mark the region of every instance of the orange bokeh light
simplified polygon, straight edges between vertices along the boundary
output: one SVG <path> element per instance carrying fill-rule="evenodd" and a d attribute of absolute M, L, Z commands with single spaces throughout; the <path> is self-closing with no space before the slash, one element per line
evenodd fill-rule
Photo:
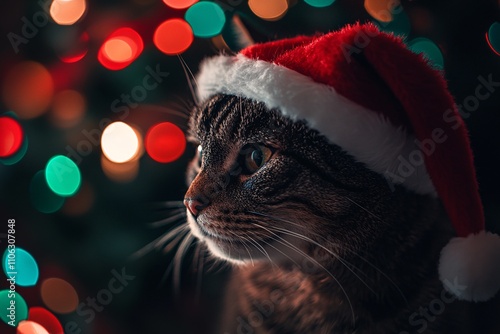
<path fill-rule="evenodd" d="M 276 0 L 272 1 L 266 0 L 249 0 L 248 4 L 253 13 L 259 17 L 265 20 L 272 21 L 278 20 L 283 17 L 286 13 L 288 9 L 288 0 Z"/>
<path fill-rule="evenodd" d="M 142 53 L 144 46 L 141 36 L 134 30 L 130 28 L 120 28 L 114 32 L 108 37 L 99 50 L 98 57 L 99 62 L 105 67 L 111 70 L 119 70 L 128 66 Z"/>
<path fill-rule="evenodd" d="M 52 76 L 44 66 L 36 62 L 30 61 L 25 61 L 14 66 L 6 75 L 3 80 L 2 95 L 5 105 L 12 110 L 22 119 L 29 119 L 37 117 L 44 113 L 48 108 L 52 100 L 54 92 L 54 84 Z"/>
<path fill-rule="evenodd" d="M 194 38 L 192 29 L 188 23 L 181 19 L 170 19 L 159 25 L 154 34 L 153 41 L 157 48 L 164 53 L 168 55 L 177 55 L 187 50 L 192 43 Z"/>
<path fill-rule="evenodd" d="M 68 128 L 77 124 L 83 117 L 86 107 L 86 101 L 82 94 L 74 90 L 64 90 L 57 93 L 54 98 L 51 110 L 49 114 L 54 124 L 62 128 Z"/>
<path fill-rule="evenodd" d="M 57 24 L 64 25 L 71 25 L 77 22 L 84 14 L 86 10 L 87 5 L 85 0 L 53 0 L 53 1 L 50 7 L 50 14 L 52 18 Z"/>
<path fill-rule="evenodd" d="M 184 9 L 189 7 L 198 1 L 199 0 L 163 0 L 164 3 L 170 7 L 176 9 Z"/>

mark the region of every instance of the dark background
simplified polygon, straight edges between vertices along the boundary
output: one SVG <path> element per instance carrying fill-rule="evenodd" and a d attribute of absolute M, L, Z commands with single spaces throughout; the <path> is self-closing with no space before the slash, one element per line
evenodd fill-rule
<path fill-rule="evenodd" d="M 160 204 L 164 201 L 181 200 L 185 191 L 184 171 L 195 150 L 189 145 L 181 158 L 173 163 L 161 164 L 143 154 L 137 177 L 130 182 L 120 183 L 109 179 L 100 168 L 101 150 L 97 146 L 79 165 L 85 185 L 93 195 L 92 205 L 88 211 L 78 215 L 66 214 L 64 208 L 53 214 L 44 214 L 37 211 L 30 202 L 29 183 L 34 174 L 43 168 L 50 157 L 57 154 L 67 155 L 65 147 L 81 138 L 81 131 L 95 129 L 103 118 L 117 118 L 110 109 L 112 101 L 139 84 L 145 74 L 144 67 L 158 65 L 170 74 L 126 120 L 146 129 L 159 121 L 171 121 L 186 129 L 185 119 L 171 115 L 168 110 L 187 111 L 191 97 L 187 80 L 178 57 L 164 55 L 155 48 L 151 39 L 151 28 L 169 17 L 182 17 L 184 11 L 168 9 L 160 0 L 116 1 L 89 1 L 87 15 L 72 28 L 49 23 L 16 54 L 6 37 L 9 32 L 20 33 L 23 15 L 29 18 L 40 8 L 35 1 L 2 2 L 0 6 L 0 81 L 13 65 L 24 60 L 36 60 L 62 77 L 55 90 L 69 88 L 79 90 L 87 100 L 86 116 L 80 123 L 68 129 L 54 128 L 47 115 L 21 122 L 29 139 L 29 151 L 20 162 L 11 166 L 0 165 L 0 233 L 7 233 L 6 219 L 15 218 L 17 222 L 17 245 L 29 251 L 36 259 L 40 268 L 40 279 L 37 286 L 17 289 L 30 306 L 44 306 L 39 293 L 41 281 L 50 277 L 62 277 L 74 286 L 81 301 L 94 296 L 109 283 L 114 269 L 126 268 L 127 274 L 135 276 L 134 280 L 88 324 L 75 312 L 66 315 L 56 314 L 63 325 L 75 320 L 84 333 L 209 333 L 218 316 L 224 282 L 228 268 L 215 263 L 206 256 L 204 267 L 200 272 L 193 264 L 193 246 L 183 261 L 180 287 L 174 288 L 172 274 L 164 275 L 172 261 L 173 253 L 155 250 L 137 259 L 131 258 L 132 254 L 170 229 L 172 225 L 153 228 L 148 224 L 172 214 Z M 451 92 L 459 104 L 476 90 L 479 75 L 500 82 L 500 58 L 488 46 L 484 36 L 491 24 L 499 19 L 499 1 L 456 1 L 414 0 L 401 3 L 412 26 L 408 38 L 425 37 L 435 42 L 441 49 L 444 59 L 444 71 Z M 293 5 L 282 19 L 272 22 L 261 20 L 249 10 L 246 0 L 226 11 L 227 16 L 238 14 L 256 41 L 265 41 L 297 35 L 334 30 L 348 23 L 372 21 L 363 6 L 363 1 L 339 0 L 327 8 L 312 8 L 300 0 Z M 488 227 L 500 232 L 499 190 L 500 186 L 499 160 L 500 92 L 495 92 L 467 118 Z M 110 71 L 100 65 L 95 56 L 104 36 L 118 27 L 130 24 L 141 27 L 146 49 L 135 62 L 121 71 Z M 93 31 L 86 57 L 75 64 L 62 64 L 52 42 L 67 33 L 70 28 Z M 193 44 L 182 56 L 193 72 L 197 71 L 200 60 L 219 51 L 210 39 L 196 38 Z M 8 333 L 10 329 L 0 322 L 0 333 Z M 7 288 L 6 280 L 0 274 L 0 288 Z M 0 100 L 0 113 L 8 110 Z M 6 244 L 3 239 L 0 247 L 2 253 Z"/>

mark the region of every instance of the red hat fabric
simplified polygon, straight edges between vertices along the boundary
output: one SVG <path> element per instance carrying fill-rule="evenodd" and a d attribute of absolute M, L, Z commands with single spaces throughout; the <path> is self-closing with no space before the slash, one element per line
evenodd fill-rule
<path fill-rule="evenodd" d="M 286 116 L 305 121 L 370 169 L 383 175 L 392 183 L 400 184 L 416 193 L 439 197 L 458 235 L 443 249 L 439 270 L 441 279 L 448 290 L 462 299 L 480 301 L 492 297 L 500 288 L 500 263 L 494 263 L 500 255 L 500 236 L 485 232 L 484 218 L 467 131 L 441 73 L 431 67 L 424 57 L 408 50 L 401 39 L 379 31 L 373 24 L 356 24 L 331 33 L 310 37 L 304 36 L 250 46 L 235 56 L 218 56 L 204 62 L 197 80 L 198 96 L 202 101 L 217 93 L 236 95 L 264 102 L 268 108 L 277 108 Z M 466 290 L 453 291 L 456 284 L 467 286 Z"/>

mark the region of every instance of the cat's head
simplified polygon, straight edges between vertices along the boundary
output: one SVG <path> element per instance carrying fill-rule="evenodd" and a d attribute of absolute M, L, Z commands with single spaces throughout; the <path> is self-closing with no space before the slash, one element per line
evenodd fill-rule
<path fill-rule="evenodd" d="M 185 196 L 190 229 L 216 256 L 237 263 L 261 260 L 266 261 L 296 263 L 309 256 L 317 259 L 322 256 L 332 260 L 331 252 L 347 257 L 382 239 L 387 239 L 388 244 L 395 242 L 399 233 L 404 234 L 413 225 L 405 222 L 409 215 L 422 215 L 411 210 L 422 197 L 398 187 L 393 188 L 383 176 L 371 171 L 302 121 L 294 121 L 275 110 L 268 110 L 264 104 L 249 99 L 228 95 L 218 94 L 193 111 L 190 123 L 190 141 L 199 148 L 189 167 L 187 179 L 189 188 Z"/>

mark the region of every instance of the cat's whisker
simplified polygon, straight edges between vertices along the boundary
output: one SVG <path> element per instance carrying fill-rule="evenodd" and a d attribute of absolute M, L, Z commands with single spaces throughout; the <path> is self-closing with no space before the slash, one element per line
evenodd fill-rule
<path fill-rule="evenodd" d="M 154 228 L 164 226 L 178 221 L 185 218 L 186 214 L 185 209 L 180 209 L 180 208 L 175 210 L 177 213 L 167 218 L 147 224 L 152 228 Z"/>
<path fill-rule="evenodd" d="M 182 225 L 175 228 L 166 234 L 161 236 L 154 240 L 150 242 L 137 251 L 132 254 L 130 258 L 134 261 L 139 259 L 141 258 L 154 249 L 157 249 L 164 245 L 173 237 L 178 233 L 184 229 L 187 229 L 187 226 L 183 225 Z"/>
<path fill-rule="evenodd" d="M 158 250 L 164 247 L 166 243 L 175 237 L 178 236 L 179 233 L 183 231 L 183 230 L 188 231 L 188 226 L 186 225 L 180 225 L 171 230 L 166 234 L 158 239 L 159 240 L 154 243 L 154 247 L 157 251 Z"/>
<path fill-rule="evenodd" d="M 353 322 L 353 326 L 355 326 L 355 315 L 353 306 L 351 301 L 346 291 L 342 285 L 336 277 L 326 268 L 313 258 L 280 236 L 263 226 L 259 224 L 254 224 L 272 234 L 277 238 L 276 241 L 283 245 L 288 247 L 293 250 L 297 252 L 317 265 L 327 272 L 329 276 L 333 278 L 343 292 L 349 304 L 351 310 Z"/>
<path fill-rule="evenodd" d="M 183 240 L 179 246 L 177 250 L 173 260 L 174 264 L 173 283 L 176 293 L 180 292 L 180 282 L 181 276 L 182 260 L 188 249 L 191 245 L 194 237 L 190 231 L 185 235 Z"/>
<path fill-rule="evenodd" d="M 180 62 L 184 72 L 192 97 L 193 100 L 198 106 L 199 102 L 197 96 L 195 92 L 195 89 L 193 85 L 193 82 L 197 85 L 196 80 L 193 74 L 189 68 L 189 67 L 180 54 L 179 56 L 178 54 L 178 58 Z M 193 81 L 191 81 L 192 78 Z M 188 73 L 189 70 L 189 75 Z M 191 74 L 191 79 L 190 77 Z"/>
<path fill-rule="evenodd" d="M 273 266 L 275 265 L 271 259 L 268 253 L 265 249 L 264 247 L 263 247 L 251 237 L 249 236 L 247 236 L 247 237 L 252 244 L 256 246 L 256 247 L 263 255 L 267 257 L 269 261 Z"/>
<path fill-rule="evenodd" d="M 390 225 L 380 217 L 377 215 L 376 215 L 354 200 L 347 196 L 343 195 L 343 197 L 363 210 L 373 217 L 374 217 L 383 223 L 387 225 Z"/>
<path fill-rule="evenodd" d="M 407 298 L 397 284 L 385 273 L 379 268 L 370 261 L 362 256 L 357 251 L 353 250 L 347 245 L 342 245 L 342 248 L 347 251 L 361 259 L 361 260 L 374 269 L 386 279 L 387 279 L 390 284 L 393 285 L 396 290 L 401 296 L 406 304 L 409 305 Z M 253 213 L 257 215 L 280 221 L 291 224 L 297 226 L 302 226 L 295 222 L 282 218 L 262 213 L 252 211 L 248 211 L 249 213 Z M 336 256 L 336 255 L 326 248 L 320 244 L 309 238 L 305 236 L 298 234 L 299 237 L 310 239 L 305 241 L 312 242 L 319 247 L 330 253 L 331 255 Z M 328 241 L 324 237 L 316 233 L 314 233 L 315 236 L 326 241 Z M 368 276 L 360 270 L 361 273 L 366 277 Z M 355 265 L 354 268 L 359 269 Z M 334 243 L 338 246 L 340 244 Z M 292 232 L 287 230 L 286 230 L 288 232 Z M 350 264 L 347 260 L 346 262 Z"/>

